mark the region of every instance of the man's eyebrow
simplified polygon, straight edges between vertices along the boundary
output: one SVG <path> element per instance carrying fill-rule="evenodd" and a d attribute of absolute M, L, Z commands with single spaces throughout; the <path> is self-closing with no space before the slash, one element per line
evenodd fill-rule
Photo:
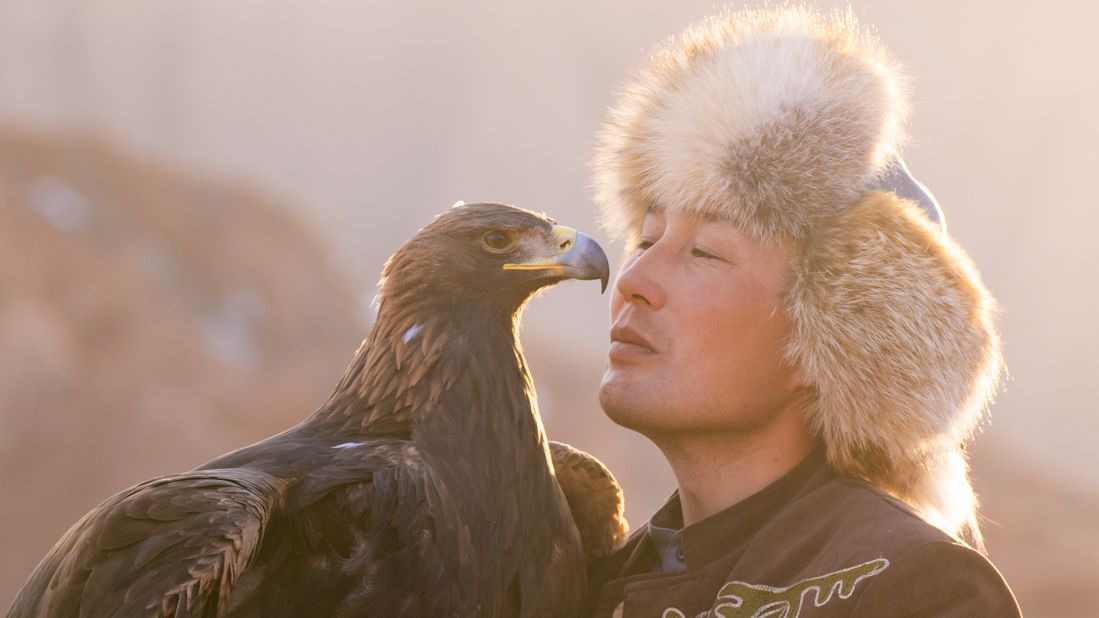
<path fill-rule="evenodd" d="M 729 222 L 730 218 L 708 211 L 704 211 L 695 213 L 696 217 L 703 222 L 710 223 L 718 223 Z"/>
<path fill-rule="evenodd" d="M 718 213 L 707 211 L 690 211 L 690 216 L 702 222 L 709 223 L 720 223 L 729 222 L 729 218 Z M 667 209 L 663 205 L 653 201 L 649 201 L 647 209 L 647 214 L 654 214 L 663 212 Z"/>

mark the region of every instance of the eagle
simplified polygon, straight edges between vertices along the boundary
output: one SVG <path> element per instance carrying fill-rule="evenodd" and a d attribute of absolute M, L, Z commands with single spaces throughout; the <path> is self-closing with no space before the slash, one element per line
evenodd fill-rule
<path fill-rule="evenodd" d="M 586 584 L 586 563 L 620 546 L 627 531 L 620 490 L 611 473 L 595 458 L 569 446 L 548 442 L 538 413 L 533 382 L 517 338 L 517 326 L 526 302 L 536 291 L 565 279 L 599 279 L 605 291 L 609 269 L 605 253 L 590 237 L 539 214 L 506 204 L 457 204 L 428 223 L 386 261 L 380 284 L 376 319 L 330 398 L 305 420 L 289 430 L 217 458 L 189 472 L 152 479 L 107 498 L 69 529 L 40 563 L 14 601 L 8 616 L 266 616 L 483 616 L 566 617 L 581 614 Z"/>

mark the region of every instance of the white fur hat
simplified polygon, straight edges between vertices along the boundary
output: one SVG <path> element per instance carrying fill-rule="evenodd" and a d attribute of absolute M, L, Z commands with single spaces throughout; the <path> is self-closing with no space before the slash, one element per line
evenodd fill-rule
<path fill-rule="evenodd" d="M 765 241 L 793 237 L 800 247 L 784 303 L 794 329 L 786 351 L 817 389 L 807 420 L 826 444 L 830 463 L 840 471 L 866 479 L 903 499 L 944 530 L 981 545 L 964 449 L 998 388 L 1003 371 L 993 300 L 965 252 L 917 204 L 880 187 L 897 166 L 907 111 L 905 79 L 888 51 L 847 12 L 824 14 L 805 8 L 783 7 L 722 13 L 693 26 L 658 50 L 640 74 L 621 92 L 602 129 L 594 161 L 596 198 L 609 228 L 632 243 L 645 215 L 654 205 L 723 217 Z"/>

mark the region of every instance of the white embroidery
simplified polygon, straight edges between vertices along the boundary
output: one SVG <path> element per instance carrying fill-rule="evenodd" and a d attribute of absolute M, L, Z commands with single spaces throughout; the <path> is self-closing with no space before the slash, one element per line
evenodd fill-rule
<path fill-rule="evenodd" d="M 884 571 L 890 564 L 886 558 L 879 558 L 864 563 L 823 575 L 804 579 L 786 587 L 774 587 L 731 580 L 721 587 L 710 611 L 697 614 L 694 618 L 798 618 L 807 598 L 811 598 L 814 607 L 822 607 L 836 596 L 842 599 L 850 598 L 861 581 Z M 687 618 L 683 611 L 669 606 L 662 614 L 662 618 Z"/>

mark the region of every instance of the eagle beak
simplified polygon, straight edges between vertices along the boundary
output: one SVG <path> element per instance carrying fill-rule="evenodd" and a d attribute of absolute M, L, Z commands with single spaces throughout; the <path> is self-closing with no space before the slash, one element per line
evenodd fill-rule
<path fill-rule="evenodd" d="M 572 228 L 554 225 L 552 229 L 555 240 L 556 252 L 548 256 L 537 256 L 525 262 L 503 264 L 503 270 L 545 270 L 554 272 L 566 278 L 589 280 L 598 278 L 601 282 L 601 291 L 605 292 L 609 277 L 609 264 L 606 254 L 594 239 Z"/>

